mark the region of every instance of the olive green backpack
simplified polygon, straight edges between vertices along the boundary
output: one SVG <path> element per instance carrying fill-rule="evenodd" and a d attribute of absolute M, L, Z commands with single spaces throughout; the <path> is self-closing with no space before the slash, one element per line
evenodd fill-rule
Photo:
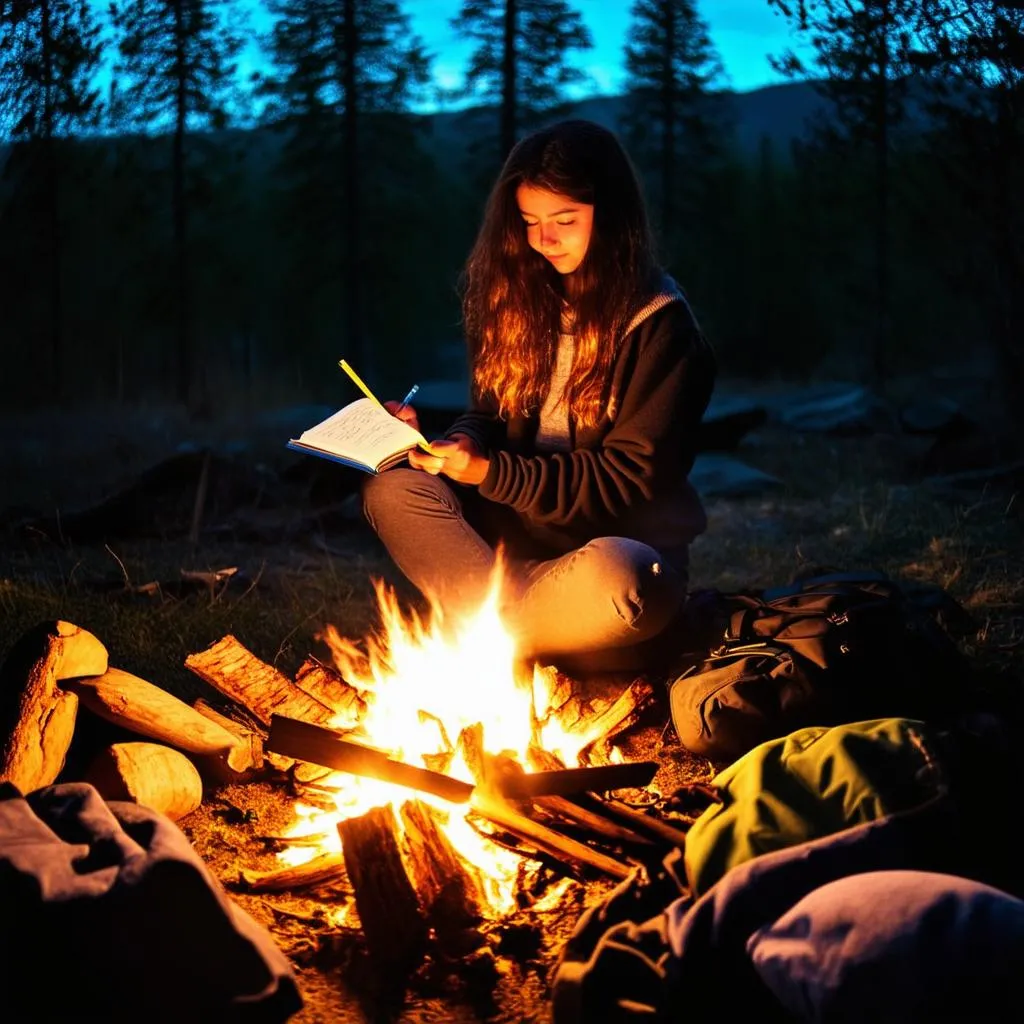
<path fill-rule="evenodd" d="M 699 787 L 716 801 L 700 814 L 687 833 L 684 861 L 687 881 L 695 897 L 705 893 L 732 867 L 757 856 L 840 831 L 849 827 L 920 806 L 946 791 L 935 740 L 923 722 L 902 718 L 887 718 L 830 727 L 807 727 L 751 749 L 713 779 L 709 787 Z"/>

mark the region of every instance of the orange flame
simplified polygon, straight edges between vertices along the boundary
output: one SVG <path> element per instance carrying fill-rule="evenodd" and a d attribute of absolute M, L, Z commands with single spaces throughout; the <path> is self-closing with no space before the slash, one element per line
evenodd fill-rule
<path fill-rule="evenodd" d="M 541 746 L 568 765 L 577 763 L 579 751 L 596 737 L 562 731 L 551 708 L 553 673 L 536 667 L 529 678 L 517 677 L 515 643 L 500 616 L 501 570 L 498 564 L 488 594 L 476 614 L 456 624 L 446 623 L 442 608 L 434 601 L 425 620 L 413 611 L 404 615 L 393 591 L 377 580 L 374 584 L 383 628 L 363 649 L 328 625 L 323 635 L 337 667 L 348 683 L 363 691 L 367 710 L 358 722 L 337 719 L 330 724 L 356 739 L 387 751 L 395 759 L 439 770 L 468 782 L 474 781 L 457 742 L 462 729 L 481 725 L 486 752 L 508 755 L 529 771 L 527 752 L 531 744 Z M 291 847 L 278 856 L 290 863 L 297 864 L 327 849 L 341 850 L 336 822 L 388 803 L 394 808 L 409 798 L 419 798 L 445 813 L 445 833 L 455 849 L 473 869 L 494 912 L 511 910 L 520 858 L 477 832 L 466 818 L 471 805 L 457 805 L 391 784 L 335 772 L 324 779 L 325 785 L 337 788 L 334 813 L 300 804 L 295 807 L 300 818 L 290 834 L 295 837 L 326 833 L 332 838 L 320 846 Z"/>

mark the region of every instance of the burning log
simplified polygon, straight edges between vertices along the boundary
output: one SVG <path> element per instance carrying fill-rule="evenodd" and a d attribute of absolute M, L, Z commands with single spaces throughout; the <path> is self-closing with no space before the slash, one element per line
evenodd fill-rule
<path fill-rule="evenodd" d="M 333 715 L 354 726 L 361 720 L 366 711 L 366 702 L 361 692 L 345 680 L 341 674 L 312 657 L 308 657 L 296 673 L 295 684 L 310 696 L 331 709 Z"/>
<path fill-rule="evenodd" d="M 458 855 L 445 835 L 430 808 L 420 800 L 404 802 L 400 811 L 407 851 L 407 865 L 429 925 L 433 926 L 443 945 L 447 938 L 479 922 L 483 918 L 485 902 L 475 872 Z"/>
<path fill-rule="evenodd" d="M 428 925 L 403 862 L 393 809 L 388 805 L 374 808 L 360 816 L 341 821 L 337 827 L 342 841 L 344 862 L 355 897 L 356 907 L 370 954 L 381 964 L 400 975 L 413 969 L 423 957 L 426 947 Z"/>
<path fill-rule="evenodd" d="M 332 710 L 308 694 L 274 667 L 262 661 L 250 652 L 230 633 L 203 651 L 188 655 L 185 660 L 186 667 L 212 686 L 219 692 L 247 710 L 263 725 L 270 726 L 272 714 L 283 714 L 310 722 L 325 723 L 333 716 Z"/>
<path fill-rule="evenodd" d="M 67 682 L 67 688 L 78 696 L 81 704 L 101 718 L 145 737 L 192 754 L 209 756 L 220 759 L 232 772 L 241 773 L 254 766 L 252 745 L 244 742 L 236 735 L 161 688 L 128 672 L 109 667 L 105 674 Z"/>
<path fill-rule="evenodd" d="M 163 813 L 173 820 L 177 820 L 197 809 L 202 801 L 202 782 L 198 770 L 184 754 L 167 746 L 145 742 L 115 743 L 98 754 L 86 774 L 86 781 L 91 783 L 105 800 L 127 800 Z"/>
<path fill-rule="evenodd" d="M 42 623 L 25 633 L 15 644 L 0 670 L 0 781 L 10 782 L 25 794 L 54 782 L 63 767 L 72 740 L 79 698 L 59 684 L 78 677 L 99 675 L 107 670 L 108 660 L 106 648 L 93 634 L 71 623 L 59 620 Z"/>
<path fill-rule="evenodd" d="M 580 751 L 579 758 L 582 763 L 608 763 L 611 744 L 617 735 L 634 724 L 653 697 L 653 687 L 643 680 L 636 680 L 602 711 L 585 719 L 581 728 L 596 735 L 595 739 Z"/>
<path fill-rule="evenodd" d="M 320 855 L 302 864 L 275 869 L 270 871 L 240 870 L 238 881 L 244 888 L 255 892 L 278 891 L 288 891 L 315 886 L 333 881 L 345 875 L 346 871 L 343 855 L 339 852 L 328 852 Z"/>
<path fill-rule="evenodd" d="M 502 765 L 508 766 L 507 760 L 487 755 L 483 749 L 483 728 L 478 724 L 461 730 L 459 741 L 464 760 L 478 782 L 471 798 L 472 807 L 477 814 L 560 861 L 575 866 L 582 864 L 618 879 L 625 879 L 631 871 L 629 866 L 618 861 L 537 822 L 516 810 L 502 799 L 498 792 L 501 783 Z"/>

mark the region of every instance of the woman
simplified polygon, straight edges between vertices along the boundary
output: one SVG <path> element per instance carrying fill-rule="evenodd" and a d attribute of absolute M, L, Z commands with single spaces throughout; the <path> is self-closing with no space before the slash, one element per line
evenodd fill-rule
<path fill-rule="evenodd" d="M 657 264 L 642 194 L 632 164 L 613 133 L 590 121 L 567 120 L 537 131 L 514 146 L 492 190 L 462 278 L 463 320 L 471 357 L 472 406 L 431 449 L 410 453 L 409 465 L 367 479 L 363 493 L 366 516 L 405 577 L 449 612 L 474 609 L 488 588 L 496 558 L 502 557 L 504 614 L 524 657 L 597 667 L 641 667 L 653 641 L 673 619 L 686 594 L 688 545 L 706 526 L 704 511 L 687 478 L 694 456 L 697 430 L 712 391 L 715 360 L 679 287 Z M 415 424 L 414 410 L 390 402 L 390 411 Z"/>

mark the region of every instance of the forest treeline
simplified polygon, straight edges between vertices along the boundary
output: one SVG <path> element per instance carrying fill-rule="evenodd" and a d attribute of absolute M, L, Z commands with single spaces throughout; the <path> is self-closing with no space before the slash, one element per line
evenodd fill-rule
<path fill-rule="evenodd" d="M 337 359 L 344 354 L 377 387 L 460 373 L 458 274 L 478 223 L 487 187 L 512 143 L 528 129 L 577 109 L 568 97 L 581 76 L 576 58 L 593 44 L 579 12 L 568 0 L 464 0 L 452 28 L 473 43 L 458 115 L 413 113 L 431 98 L 433 58 L 398 0 L 265 0 L 269 29 L 254 38 L 242 0 L 115 0 L 105 12 L 85 0 L 0 0 L 0 335 L 4 340 L 0 395 L 7 408 L 54 403 L 178 403 L 198 411 L 338 398 Z M 904 372 L 969 356 L 988 362 L 1003 387 L 1007 415 L 1020 417 L 1024 327 L 1024 2 L 1006 0 L 766 0 L 813 56 L 803 63 L 791 52 L 771 55 L 778 70 L 819 92 L 821 114 L 799 139 L 764 137 L 752 148 L 738 145 L 735 98 L 694 0 L 635 0 L 625 43 L 626 91 L 602 108 L 629 148 L 643 177 L 665 263 L 685 288 L 728 373 L 796 377 L 838 372 L 882 387 Z M 243 78 L 240 57 L 254 39 L 264 56 L 259 72 Z"/>

